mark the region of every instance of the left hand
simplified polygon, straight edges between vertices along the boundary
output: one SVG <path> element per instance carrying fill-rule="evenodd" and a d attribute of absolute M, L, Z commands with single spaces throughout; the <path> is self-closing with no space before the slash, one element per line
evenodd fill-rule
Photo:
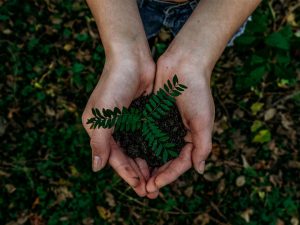
<path fill-rule="evenodd" d="M 157 198 L 160 189 L 174 181 L 185 172 L 190 169 L 193 165 L 196 171 L 203 175 L 205 165 L 205 161 L 211 151 L 212 145 L 211 139 L 214 120 L 214 104 L 210 88 L 210 77 L 211 71 L 204 66 L 201 66 L 200 60 L 196 61 L 192 54 L 185 60 L 184 56 L 175 52 L 170 53 L 168 51 L 158 59 L 154 91 L 155 93 L 168 80 L 172 80 L 172 78 L 176 73 L 180 82 L 188 87 L 179 97 L 176 97 L 176 104 L 180 112 L 182 119 L 184 125 L 188 131 L 185 137 L 186 144 L 182 149 L 178 158 L 171 160 L 157 170 L 148 181 L 146 188 L 148 193 L 147 198 Z"/>

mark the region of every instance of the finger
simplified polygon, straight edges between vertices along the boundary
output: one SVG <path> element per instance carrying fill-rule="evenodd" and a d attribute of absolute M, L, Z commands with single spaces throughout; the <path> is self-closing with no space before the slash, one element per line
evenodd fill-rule
<path fill-rule="evenodd" d="M 145 180 L 148 181 L 149 177 L 150 177 L 150 173 L 149 168 L 146 161 L 145 160 L 140 158 L 136 158 L 135 161 Z"/>
<path fill-rule="evenodd" d="M 148 193 L 147 196 L 149 199 L 156 199 L 158 197 L 159 193 L 159 191 L 155 191 L 157 192 Z"/>
<path fill-rule="evenodd" d="M 141 172 L 136 163 L 133 159 L 128 157 L 128 161 L 129 159 L 130 164 L 137 174 L 138 174 L 140 183 L 135 187 L 133 188 L 136 193 L 141 197 L 142 197 L 146 196 L 147 192 L 146 191 L 146 183 L 144 178 Z"/>
<path fill-rule="evenodd" d="M 178 177 L 191 168 L 192 164 L 191 159 L 191 154 L 193 146 L 192 144 L 186 144 L 181 151 L 179 157 L 173 160 L 169 166 L 155 178 L 155 183 L 156 187 L 160 189 L 161 188 L 166 185 L 171 183 L 177 179 Z"/>
<path fill-rule="evenodd" d="M 138 174 L 134 168 L 132 168 L 132 166 L 128 158 L 117 145 L 114 140 L 112 141 L 111 142 L 111 153 L 109 159 L 109 163 L 112 167 L 122 179 L 124 179 L 130 186 L 134 188 L 138 186 L 140 183 L 140 178 Z"/>
<path fill-rule="evenodd" d="M 190 131 L 187 131 L 187 133 L 184 138 L 185 142 L 192 143 L 192 136 Z"/>
<path fill-rule="evenodd" d="M 99 129 L 96 130 L 95 129 L 91 135 L 90 144 L 92 151 L 92 167 L 94 172 L 96 172 L 102 169 L 106 164 L 108 160 L 110 152 L 110 144 L 111 134 L 109 130 Z"/>
<path fill-rule="evenodd" d="M 205 161 L 211 152 L 212 146 L 211 135 L 212 137 L 211 130 L 209 129 L 202 129 L 201 131 L 192 133 L 192 137 L 194 148 L 192 152 L 192 159 L 193 165 L 195 169 L 198 173 L 203 174 L 205 169 Z"/>
<path fill-rule="evenodd" d="M 158 169 L 156 168 L 151 175 L 151 176 L 147 183 L 146 188 L 147 192 L 150 193 L 156 192 L 160 189 L 156 186 L 155 181 L 156 176 L 162 172 L 171 164 L 173 160 L 172 160 L 168 162 L 159 168 Z"/>
<path fill-rule="evenodd" d="M 156 191 L 148 193 L 147 196 L 148 198 L 153 199 L 157 198 L 157 197 L 159 194 L 159 189 L 156 190 Z M 159 171 L 158 172 L 158 168 L 154 168 L 151 174 L 151 177 L 155 177 Z M 166 166 L 166 164 L 164 165 L 165 167 L 169 166 L 171 162 L 168 162 Z M 154 183 L 154 178 L 152 182 Z M 162 166 L 161 168 L 163 169 Z"/>

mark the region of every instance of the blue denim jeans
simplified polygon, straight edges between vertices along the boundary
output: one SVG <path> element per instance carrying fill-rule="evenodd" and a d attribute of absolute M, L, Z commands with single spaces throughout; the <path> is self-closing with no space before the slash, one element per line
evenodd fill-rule
<path fill-rule="evenodd" d="M 195 8 L 200 0 L 191 0 L 181 3 L 172 2 L 168 2 L 161 0 L 137 0 L 140 13 L 143 23 L 146 34 L 148 39 L 157 35 L 163 26 L 170 29 L 171 33 L 175 36 L 179 31 L 192 13 Z M 232 46 L 235 39 L 243 33 L 246 27 L 247 21 L 251 20 L 251 16 L 239 29 L 233 36 L 229 42 L 227 46 Z"/>

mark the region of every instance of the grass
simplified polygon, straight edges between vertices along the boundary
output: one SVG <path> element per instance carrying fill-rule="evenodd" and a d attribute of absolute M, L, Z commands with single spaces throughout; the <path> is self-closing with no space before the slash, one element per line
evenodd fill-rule
<path fill-rule="evenodd" d="M 0 224 L 170 224 L 299 224 L 300 174 L 300 120 L 300 82 L 300 8 L 295 1 L 265 1 L 253 15 L 253 20 L 248 26 L 245 34 L 236 41 L 235 47 L 226 49 L 214 71 L 212 85 L 216 106 L 216 117 L 213 150 L 203 177 L 191 170 L 174 183 L 163 189 L 159 199 L 153 200 L 141 199 L 108 167 L 98 174 L 91 171 L 91 154 L 88 137 L 81 124 L 80 117 L 89 96 L 98 79 L 104 64 L 104 51 L 98 38 L 96 27 L 89 10 L 84 1 L 35 1 L 5 0 L 0 2 L 0 90 L 0 136 L 1 140 L 0 163 Z M 164 50 L 167 44 L 158 38 L 153 44 L 158 57 Z"/>

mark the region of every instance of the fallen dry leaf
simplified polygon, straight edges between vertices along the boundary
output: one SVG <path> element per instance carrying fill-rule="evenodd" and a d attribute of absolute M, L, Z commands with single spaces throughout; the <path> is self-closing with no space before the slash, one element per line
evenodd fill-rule
<path fill-rule="evenodd" d="M 250 222 L 250 218 L 253 213 L 253 209 L 249 208 L 251 209 L 247 209 L 239 215 L 242 217 L 248 224 Z"/>
<path fill-rule="evenodd" d="M 246 184 L 246 180 L 245 176 L 239 176 L 236 180 L 236 185 L 237 187 L 241 187 L 244 186 L 245 182 Z"/>
<path fill-rule="evenodd" d="M 208 172 L 204 173 L 203 177 L 208 181 L 213 182 L 218 180 L 225 174 L 221 171 L 220 171 L 216 173 Z"/>
<path fill-rule="evenodd" d="M 268 109 L 266 112 L 265 110 L 264 119 L 266 121 L 271 120 L 275 115 L 277 111 L 276 110 L 275 108 L 272 108 Z"/>

